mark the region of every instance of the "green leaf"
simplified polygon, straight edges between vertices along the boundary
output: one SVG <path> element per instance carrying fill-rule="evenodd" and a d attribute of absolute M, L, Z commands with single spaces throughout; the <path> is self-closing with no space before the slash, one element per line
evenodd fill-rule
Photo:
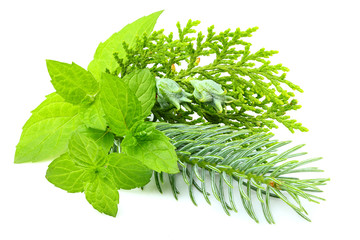
<path fill-rule="evenodd" d="M 69 154 L 71 158 L 75 164 L 84 167 L 100 167 L 105 165 L 106 161 L 107 154 L 103 147 L 98 145 L 94 140 L 76 131 L 72 136 L 69 142 L 68 149 L 69 147 Z"/>
<path fill-rule="evenodd" d="M 138 121 L 142 114 L 141 104 L 136 97 L 130 90 L 127 86 L 124 81 L 117 77 L 112 75 L 103 73 L 101 86 L 100 99 L 103 109 L 105 113 L 105 117 L 112 132 L 120 136 L 124 136 L 130 129 L 136 121 Z"/>
<path fill-rule="evenodd" d="M 158 18 L 163 11 L 159 11 L 146 16 L 141 18 L 132 23 L 127 25 L 121 30 L 113 35 L 103 43 L 100 43 L 95 53 L 93 61 L 89 63 L 88 69 L 95 77 L 96 79 L 100 79 L 102 73 L 107 69 L 111 72 L 117 69 L 118 65 L 113 55 L 113 53 L 117 52 L 120 58 L 125 58 L 125 52 L 123 46 L 123 42 L 126 42 L 130 47 L 134 46 L 137 37 L 140 37 L 144 34 L 149 34 L 151 33 Z"/>
<path fill-rule="evenodd" d="M 101 212 L 112 216 L 116 216 L 117 210 L 117 205 L 119 201 L 119 195 L 111 172 L 107 165 L 108 163 L 108 156 L 105 150 L 91 138 L 78 132 L 75 132 L 69 142 L 69 153 L 63 155 L 52 162 L 49 166 L 46 176 L 47 179 L 56 186 L 70 192 L 79 192 L 84 191 L 87 200 L 94 208 Z M 97 135 L 89 131 L 88 130 L 88 135 L 92 136 Z"/>
<path fill-rule="evenodd" d="M 118 209 L 117 204 L 118 206 L 119 200 L 119 194 L 113 182 L 108 178 L 104 178 L 99 175 L 93 181 L 88 183 L 85 187 L 85 195 L 88 202 L 97 210 L 102 213 L 115 217 L 117 213 Z"/>
<path fill-rule="evenodd" d="M 75 165 L 74 161 L 70 158 L 68 153 L 65 153 L 51 162 L 46 173 L 47 180 L 56 186 L 71 193 L 80 192 L 84 192 L 84 183 L 89 180 L 89 174 L 86 169 Z"/>
<path fill-rule="evenodd" d="M 135 123 L 131 129 L 131 135 L 132 135 L 137 139 L 147 138 L 155 129 L 156 131 L 156 123 L 152 122 L 143 121 L 145 120 L 140 120 Z"/>
<path fill-rule="evenodd" d="M 151 170 L 138 160 L 123 153 L 119 154 L 117 153 L 113 153 L 108 156 L 109 161 L 108 166 L 109 171 L 111 172 L 115 183 L 118 189 L 131 189 L 144 186 L 150 181 L 152 174 L 152 170 Z"/>
<path fill-rule="evenodd" d="M 107 131 L 105 131 L 89 128 L 87 128 L 78 132 L 94 140 L 96 144 L 102 147 L 104 147 L 103 148 L 105 152 L 109 152 L 110 148 L 113 146 L 114 142 L 114 135 L 111 133 Z"/>
<path fill-rule="evenodd" d="M 106 119 L 105 118 L 105 114 L 102 107 L 99 97 L 97 96 L 92 104 L 81 109 L 81 117 L 83 122 L 88 128 L 92 128 L 105 131 L 107 127 Z"/>
<path fill-rule="evenodd" d="M 36 109 L 32 111 L 32 115 L 25 124 L 18 144 L 16 148 L 15 158 L 14 163 L 36 162 L 53 159 L 66 152 L 68 141 L 75 130 L 85 128 L 79 117 L 79 107 L 66 102 L 62 97 L 55 93 L 52 94 L 48 95 L 45 101 L 39 105 Z"/>
<path fill-rule="evenodd" d="M 164 172 L 174 174 L 179 172 L 177 161 L 177 156 L 175 151 L 175 147 L 170 143 L 168 138 L 161 132 L 155 129 L 148 135 L 138 136 L 131 135 L 127 135 L 124 139 L 121 145 L 122 148 L 126 154 L 135 158 L 140 161 L 149 168 L 158 172 Z"/>
<path fill-rule="evenodd" d="M 70 64 L 55 61 L 51 60 L 46 60 L 48 71 L 52 80 L 51 81 L 57 93 L 61 96 L 68 102 L 75 104 L 79 104 L 81 103 L 88 104 L 94 101 L 95 97 L 99 90 L 99 84 L 94 78 L 91 73 L 74 63 Z"/>
<path fill-rule="evenodd" d="M 125 76 L 123 79 L 130 89 L 137 97 L 141 104 L 143 113 L 143 117 L 146 117 L 151 114 L 151 110 L 154 105 L 156 101 L 156 85 L 155 78 L 152 74 L 149 69 L 144 69 L 140 70 L 137 70 Z"/>

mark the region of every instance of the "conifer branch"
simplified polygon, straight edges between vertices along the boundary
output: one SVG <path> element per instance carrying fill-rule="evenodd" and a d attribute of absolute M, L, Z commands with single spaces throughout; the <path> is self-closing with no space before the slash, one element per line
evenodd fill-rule
<path fill-rule="evenodd" d="M 188 185 L 189 195 L 193 203 L 197 205 L 193 191 L 198 190 L 210 205 L 209 192 L 220 202 L 226 214 L 230 215 L 231 211 L 237 212 L 234 194 L 239 191 L 242 204 L 249 216 L 257 222 L 259 221 L 253 206 L 252 193 L 256 196 L 262 207 L 263 213 L 268 223 L 275 223 L 270 208 L 270 202 L 272 198 L 280 199 L 306 220 L 310 221 L 304 208 L 301 203 L 301 198 L 316 203 L 323 199 L 313 194 L 321 192 L 320 186 L 325 185 L 329 179 L 325 178 L 307 179 L 301 179 L 291 174 L 302 172 L 323 172 L 315 167 L 303 168 L 303 166 L 317 161 L 322 158 L 313 158 L 301 161 L 294 159 L 307 153 L 297 151 L 305 145 L 299 145 L 284 151 L 278 150 L 291 142 L 272 140 L 273 135 L 264 133 L 253 134 L 246 130 L 235 130 L 228 126 L 210 125 L 193 125 L 179 124 L 157 123 L 157 128 L 170 138 L 177 151 L 179 165 L 184 182 Z M 176 199 L 179 192 L 176 186 L 174 175 L 168 175 L 173 194 Z M 163 174 L 154 172 L 154 177 L 158 190 L 162 192 L 161 184 L 163 180 Z M 208 180 L 211 184 L 211 190 L 205 187 Z"/>
<path fill-rule="evenodd" d="M 158 120 L 173 123 L 185 123 L 194 124 L 202 122 L 219 123 L 259 131 L 265 131 L 278 127 L 275 122 L 281 123 L 292 132 L 296 130 L 307 131 L 302 125 L 286 115 L 288 111 L 296 110 L 301 107 L 295 98 L 295 91 L 302 92 L 300 87 L 286 79 L 286 72 L 290 70 L 281 64 L 272 65 L 268 59 L 279 52 L 272 50 L 268 51 L 263 48 L 255 52 L 250 51 L 251 43 L 244 40 L 252 35 L 258 28 L 250 28 L 244 31 L 237 29 L 233 32 L 229 29 L 217 34 L 214 30 L 214 26 L 209 27 L 206 35 L 193 29 L 201 22 L 189 20 L 184 28 L 177 24 L 178 39 L 174 38 L 174 33 L 165 35 L 163 30 L 155 31 L 149 36 L 145 35 L 137 39 L 136 44 L 132 48 L 124 42 L 124 48 L 126 52 L 126 58 L 119 58 L 115 52 L 114 56 L 120 66 L 113 74 L 123 76 L 136 69 L 148 67 L 156 77 L 174 79 L 187 93 L 192 93 L 194 89 L 188 80 L 194 78 L 199 80 L 210 79 L 221 85 L 228 96 L 234 98 L 233 102 L 226 104 L 227 111 L 220 113 L 208 105 L 195 99 L 185 108 L 178 109 L 174 108 L 164 109 L 156 104 L 152 111 Z M 202 58 L 214 59 L 210 64 L 202 64 Z"/>

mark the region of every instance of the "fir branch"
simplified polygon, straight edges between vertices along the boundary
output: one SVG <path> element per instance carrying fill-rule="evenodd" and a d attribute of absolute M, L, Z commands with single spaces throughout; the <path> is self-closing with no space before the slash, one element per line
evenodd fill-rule
<path fill-rule="evenodd" d="M 272 139 L 273 135 L 264 133 L 252 134 L 246 130 L 235 130 L 228 126 L 210 125 L 193 125 L 179 124 L 157 123 L 157 128 L 170 138 L 175 147 L 179 158 L 178 162 L 184 181 L 188 186 L 189 195 L 193 203 L 197 205 L 193 192 L 197 190 L 203 195 L 205 200 L 210 204 L 208 190 L 212 192 L 213 196 L 220 202 L 226 214 L 230 215 L 231 211 L 237 212 L 236 205 L 234 201 L 234 193 L 236 188 L 241 198 L 242 204 L 249 216 L 257 222 L 259 221 L 255 213 L 251 195 L 256 194 L 258 201 L 260 201 L 265 219 L 270 223 L 275 223 L 270 208 L 271 197 L 280 199 L 306 220 L 310 221 L 305 210 L 302 205 L 300 199 L 305 199 L 311 202 L 319 203 L 318 200 L 325 200 L 313 194 L 321 191 L 319 186 L 325 185 L 329 179 L 324 178 L 310 179 L 301 179 L 290 175 L 299 172 L 319 172 L 323 171 L 315 167 L 307 168 L 301 167 L 319 160 L 322 158 L 314 158 L 301 161 L 292 159 L 307 154 L 303 152 L 296 153 L 305 145 L 299 145 L 284 151 L 279 151 L 280 148 L 290 143 L 290 141 L 280 142 Z M 169 175 L 169 180 L 173 194 L 176 199 L 179 192 L 176 186 L 174 175 Z M 158 189 L 162 193 L 161 183 L 164 175 L 154 172 L 155 181 Z M 207 189 L 205 184 L 209 180 L 211 184 L 211 190 Z"/>

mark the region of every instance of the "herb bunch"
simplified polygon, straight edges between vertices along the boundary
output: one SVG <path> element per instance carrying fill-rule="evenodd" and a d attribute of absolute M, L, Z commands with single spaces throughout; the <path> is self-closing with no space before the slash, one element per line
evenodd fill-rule
<path fill-rule="evenodd" d="M 123 76 L 137 68 L 148 68 L 157 78 L 168 78 L 174 80 L 188 93 L 193 93 L 194 88 L 189 79 L 210 79 L 221 85 L 226 94 L 235 100 L 226 105 L 227 111 L 220 112 L 196 99 L 192 98 L 192 104 L 187 104 L 186 108 L 180 109 L 172 108 L 164 109 L 157 103 L 152 112 L 159 121 L 194 124 L 207 122 L 214 123 L 224 123 L 228 125 L 259 131 L 265 131 L 278 127 L 276 122 L 281 123 L 292 132 L 295 130 L 308 131 L 305 127 L 287 115 L 287 112 L 301 108 L 295 98 L 295 91 L 304 92 L 299 86 L 286 79 L 287 68 L 281 64 L 272 65 L 268 58 L 279 52 L 272 50 L 268 51 L 263 48 L 253 53 L 250 51 L 251 43 L 245 41 L 259 28 L 255 27 L 243 31 L 239 28 L 234 31 L 228 30 L 218 33 L 214 32 L 214 26 L 209 27 L 205 36 L 201 31 L 197 32 L 194 28 L 201 22 L 189 20 L 184 28 L 177 22 L 178 38 L 175 38 L 173 31 L 168 35 L 164 35 L 164 30 L 154 31 L 150 36 L 145 35 L 138 39 L 131 46 L 124 41 L 123 46 L 125 54 L 113 53 L 119 66 L 115 70 L 107 69 L 114 74 Z M 214 60 L 207 65 L 201 63 L 204 58 Z"/>
<path fill-rule="evenodd" d="M 190 21 L 183 30 L 178 23 L 179 39 L 173 40 L 173 33 L 166 37 L 162 31 L 153 32 L 154 25 L 162 10 L 139 19 L 123 28 L 98 46 L 93 59 L 86 70 L 75 63 L 68 64 L 52 60 L 45 61 L 55 90 L 36 108 L 24 126 L 15 154 L 15 164 L 51 160 L 46 175 L 47 180 L 56 186 L 71 193 L 84 192 L 87 201 L 98 211 L 114 217 L 118 213 L 119 189 L 131 189 L 146 186 L 153 175 L 160 193 L 164 174 L 168 175 L 171 189 L 175 197 L 179 194 L 175 180 L 179 173 L 189 187 L 190 198 L 196 204 L 193 189 L 199 190 L 210 204 L 206 182 L 210 182 L 213 195 L 221 204 L 227 214 L 238 209 L 234 200 L 234 189 L 237 184 L 243 206 L 251 218 L 258 222 L 252 203 L 251 194 L 254 190 L 269 224 L 274 222 L 269 203 L 271 199 L 278 197 L 308 221 L 307 213 L 301 203 L 300 197 L 312 202 L 323 199 L 313 194 L 321 191 L 319 187 L 329 180 L 324 178 L 302 179 L 291 175 L 300 172 L 321 172 L 315 167 L 304 168 L 300 167 L 321 159 L 317 158 L 302 161 L 293 159 L 306 153 L 295 153 L 302 145 L 283 151 L 278 149 L 290 142 L 272 140 L 272 134 L 264 133 L 275 126 L 274 119 L 290 129 L 307 130 L 294 120 L 289 120 L 284 112 L 299 108 L 292 92 L 284 89 L 284 85 L 294 90 L 301 91 L 299 87 L 285 80 L 285 74 L 277 74 L 288 70 L 281 65 L 271 65 L 265 59 L 276 52 L 261 50 L 253 54 L 249 52 L 250 44 L 240 38 L 251 36 L 254 29 L 233 32 L 229 30 L 216 35 L 210 26 L 206 40 L 200 31 L 196 39 L 187 36 L 199 22 Z M 210 57 L 216 55 L 213 63 L 203 66 L 199 65 L 199 57 Z M 186 64 L 186 68 L 177 71 L 175 65 Z M 243 46 L 243 50 L 236 49 L 237 44 Z"/>

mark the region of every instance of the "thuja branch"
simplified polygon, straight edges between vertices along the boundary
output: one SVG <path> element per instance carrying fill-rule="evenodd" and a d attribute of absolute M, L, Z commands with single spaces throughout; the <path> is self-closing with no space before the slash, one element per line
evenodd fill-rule
<path fill-rule="evenodd" d="M 243 39 L 253 36 L 252 35 L 258 28 L 252 28 L 242 31 L 238 28 L 234 31 L 228 30 L 216 34 L 213 26 L 209 27 L 206 35 L 193 29 L 201 22 L 189 20 L 184 28 L 177 24 L 178 36 L 176 40 L 173 33 L 165 35 L 162 30 L 153 32 L 150 36 L 145 36 L 138 38 L 133 48 L 124 43 L 127 58 L 119 58 L 116 52 L 114 55 L 120 67 L 113 74 L 123 76 L 135 69 L 148 67 L 157 78 L 169 78 L 176 81 L 185 92 L 192 93 L 195 88 L 189 83 L 189 79 L 196 79 L 200 80 L 209 79 L 221 85 L 226 94 L 236 100 L 226 104 L 226 111 L 220 113 L 208 105 L 193 99 L 186 109 L 165 109 L 156 104 L 152 112 L 160 121 L 196 124 L 200 122 L 221 123 L 258 131 L 265 131 L 269 129 L 278 127 L 276 122 L 281 123 L 292 132 L 296 130 L 307 131 L 307 129 L 287 115 L 287 111 L 296 110 L 301 107 L 295 98 L 295 91 L 302 92 L 301 88 L 286 79 L 286 73 L 289 69 L 280 64 L 272 65 L 268 59 L 278 52 L 261 49 L 253 53 L 250 50 L 251 44 Z M 207 58 L 214 60 L 208 64 L 202 64 Z"/>

